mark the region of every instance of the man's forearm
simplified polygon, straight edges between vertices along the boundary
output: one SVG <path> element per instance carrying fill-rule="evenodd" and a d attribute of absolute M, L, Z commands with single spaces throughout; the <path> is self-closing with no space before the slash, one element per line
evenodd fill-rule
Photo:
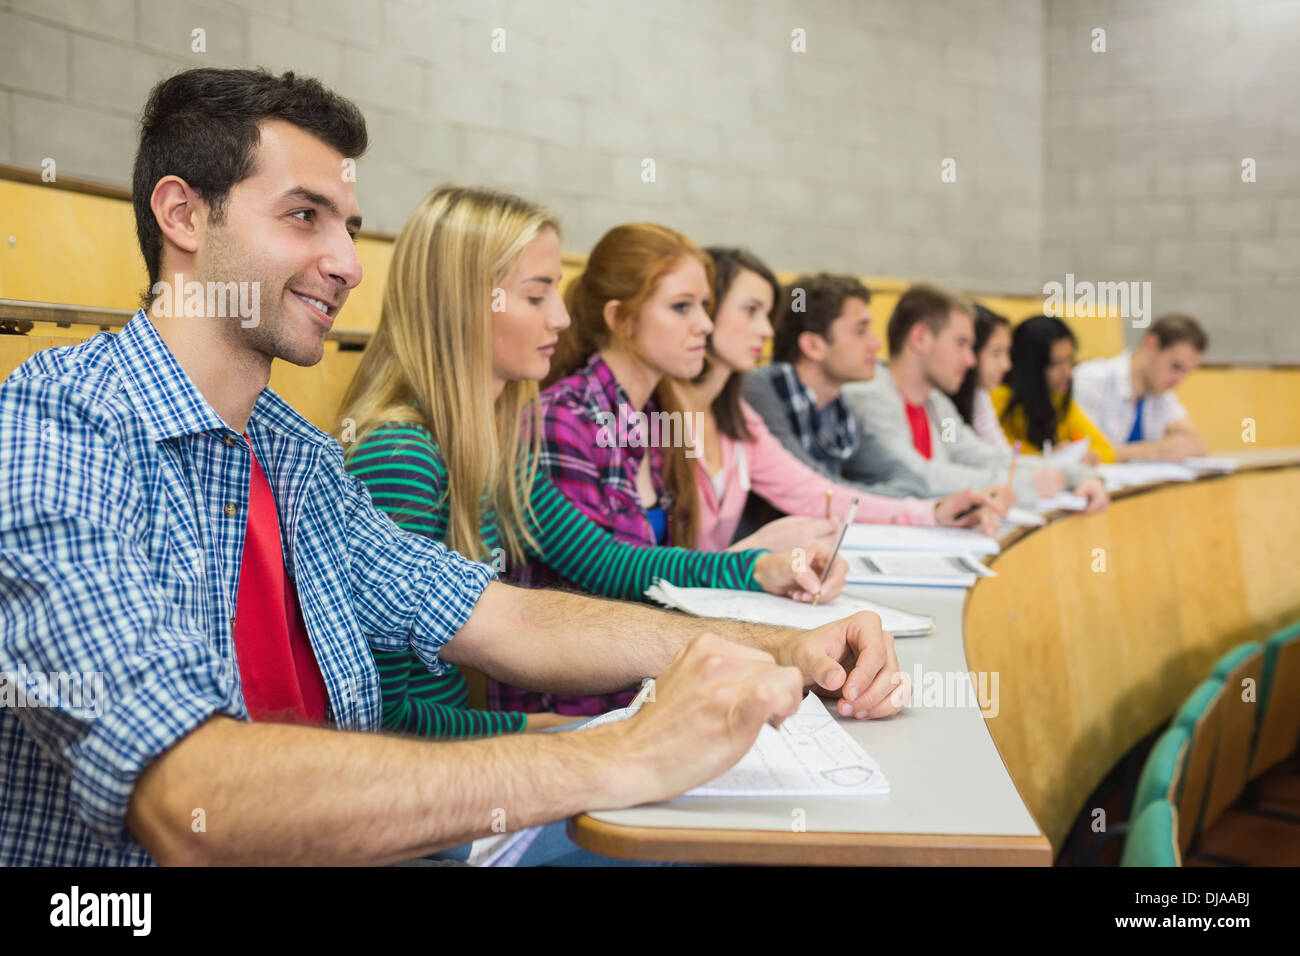
<path fill-rule="evenodd" d="M 611 601 L 563 591 L 518 589 L 495 581 L 484 591 L 465 626 L 440 652 L 443 660 L 476 669 L 505 682 L 535 690 L 569 694 L 596 694 L 621 690 L 643 678 L 659 674 L 690 639 L 706 631 L 752 647 L 773 651 L 790 632 L 785 629 L 720 619 L 705 620 L 628 602 Z"/>
<path fill-rule="evenodd" d="M 489 834 L 541 824 L 612 803 L 608 781 L 613 747 L 604 727 L 578 734 L 522 735 L 449 743 L 273 724 L 250 724 L 219 716 L 208 721 L 148 767 L 138 780 L 128 812 L 128 828 L 158 862 L 216 864 L 387 864 L 424 856 Z"/>

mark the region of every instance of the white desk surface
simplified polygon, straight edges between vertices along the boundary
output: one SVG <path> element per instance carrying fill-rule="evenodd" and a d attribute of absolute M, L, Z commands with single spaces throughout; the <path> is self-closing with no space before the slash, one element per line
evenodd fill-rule
<path fill-rule="evenodd" d="M 619 826 L 790 831 L 798 809 L 804 812 L 803 824 L 808 832 L 1038 836 L 1040 831 L 1016 790 L 987 729 L 968 680 L 965 690 L 966 708 L 924 706 L 924 687 L 914 687 L 913 704 L 889 719 L 858 721 L 835 716 L 881 765 L 892 789 L 888 795 L 868 797 L 728 798 L 686 797 L 624 810 L 591 812 L 591 818 Z M 900 668 L 914 680 L 918 663 L 923 676 L 932 673 L 967 672 L 961 628 L 965 589 L 859 586 L 846 589 L 869 599 L 933 616 L 937 624 L 931 636 L 896 639 Z"/>

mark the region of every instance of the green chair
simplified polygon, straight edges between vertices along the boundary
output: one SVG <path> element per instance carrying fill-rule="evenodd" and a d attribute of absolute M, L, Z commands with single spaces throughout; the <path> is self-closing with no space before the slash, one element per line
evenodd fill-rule
<path fill-rule="evenodd" d="M 1212 674 L 1223 681 L 1223 692 L 1220 697 L 1214 758 L 1205 802 L 1197 829 L 1208 827 L 1241 796 L 1246 786 L 1260 713 L 1259 697 L 1263 680 L 1263 646 L 1258 642 L 1250 642 L 1233 649 L 1217 663 Z"/>
<path fill-rule="evenodd" d="M 1270 636 L 1264 647 L 1262 673 L 1260 681 L 1258 727 L 1250 763 L 1249 778 L 1253 781 L 1293 754 L 1300 743 L 1300 622 Z"/>
<path fill-rule="evenodd" d="M 1183 778 L 1177 803 L 1178 841 L 1180 852 L 1186 854 L 1201 827 L 1218 735 L 1220 705 L 1224 696 L 1224 681 L 1211 678 L 1202 682 L 1182 704 L 1172 722 L 1172 727 L 1184 729 L 1190 736 L 1187 753 L 1183 766 Z"/>
<path fill-rule="evenodd" d="M 1138 782 L 1130 820 L 1136 820 L 1151 803 L 1162 799 L 1176 804 L 1180 796 L 1184 763 L 1192 735 L 1185 727 L 1171 727 L 1161 735 L 1147 757 Z"/>
<path fill-rule="evenodd" d="M 1127 867 L 1181 867 L 1180 843 L 1178 837 L 1178 813 L 1174 805 L 1169 800 L 1159 799 L 1149 804 L 1131 824 L 1122 854 L 1121 865 Z"/>

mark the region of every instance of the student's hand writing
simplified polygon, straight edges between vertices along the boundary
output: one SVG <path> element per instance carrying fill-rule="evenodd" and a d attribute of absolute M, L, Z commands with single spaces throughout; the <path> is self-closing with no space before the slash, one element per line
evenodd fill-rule
<path fill-rule="evenodd" d="M 911 696 L 909 686 L 899 670 L 892 634 L 882 629 L 880 617 L 873 612 L 864 611 L 813 630 L 793 633 L 787 642 L 777 650 L 777 661 L 797 667 L 818 694 L 825 697 L 840 697 L 835 707 L 841 715 L 862 718 L 875 718 L 889 716 L 901 710 Z"/>
<path fill-rule="evenodd" d="M 1156 443 L 1156 457 L 1164 461 L 1181 461 L 1186 458 L 1200 454 L 1203 449 L 1203 444 L 1199 438 L 1179 431 L 1169 433 Z"/>
<path fill-rule="evenodd" d="M 1110 502 L 1109 496 L 1100 478 L 1090 478 L 1075 486 L 1074 493 L 1086 498 L 1088 502 L 1082 513 L 1089 514 L 1103 510 Z"/>
<path fill-rule="evenodd" d="M 834 548 L 833 542 L 819 541 L 790 551 L 763 554 L 755 564 L 754 575 L 756 581 L 765 592 L 809 603 L 820 590 L 820 602 L 830 601 L 840 593 L 845 582 L 848 569 L 846 561 L 837 555 L 825 582 L 821 584 L 821 577 Z"/>
<path fill-rule="evenodd" d="M 1064 491 L 1067 484 L 1067 476 L 1063 469 L 1053 467 L 1042 467 L 1034 470 L 1033 478 L 1035 494 L 1037 498 L 1052 498 Z"/>
<path fill-rule="evenodd" d="M 730 768 L 750 749 L 765 722 L 783 720 L 797 710 L 803 697 L 804 679 L 793 666 L 779 666 L 771 654 L 704 632 L 682 649 L 654 683 L 653 690 L 636 715 L 629 720 L 582 732 L 609 735 L 616 747 L 609 763 L 618 767 L 610 780 L 610 796 L 601 804 L 618 807 L 669 798 L 710 780 Z"/>
<path fill-rule="evenodd" d="M 1009 507 L 1010 493 L 1003 487 L 1004 494 L 996 498 L 983 491 L 968 489 L 940 500 L 935 503 L 935 516 L 936 524 L 945 526 L 978 528 L 983 534 L 996 537 L 1003 517 Z"/>

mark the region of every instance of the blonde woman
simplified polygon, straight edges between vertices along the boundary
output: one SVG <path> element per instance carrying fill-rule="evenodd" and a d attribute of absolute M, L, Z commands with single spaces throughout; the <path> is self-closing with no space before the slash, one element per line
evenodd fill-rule
<path fill-rule="evenodd" d="M 535 411 L 539 380 L 548 373 L 556 340 L 570 320 L 558 292 L 561 270 L 558 221 L 546 209 L 516 196 L 484 189 L 444 186 L 427 195 L 411 216 L 395 244 L 378 327 L 344 399 L 340 413 L 348 468 L 368 485 L 376 505 L 402 527 L 445 541 L 449 548 L 513 572 L 529 561 L 546 565 L 569 582 L 607 597 L 638 600 L 657 577 L 682 585 L 748 588 L 809 600 L 827 556 L 825 547 L 809 547 L 813 565 L 795 573 L 793 556 L 755 550 L 717 554 L 673 548 L 641 548 L 616 540 L 576 511 L 537 470 Z M 376 654 L 382 681 L 385 728 L 429 736 L 452 737 L 536 729 L 569 719 L 554 714 L 483 712 L 465 709 L 467 691 L 461 674 L 434 677 L 414 655 Z M 589 714 L 627 703 L 632 691 L 592 698 L 562 698 L 553 709 L 569 715 Z M 832 595 L 842 586 L 845 567 L 839 560 L 827 584 Z"/>

